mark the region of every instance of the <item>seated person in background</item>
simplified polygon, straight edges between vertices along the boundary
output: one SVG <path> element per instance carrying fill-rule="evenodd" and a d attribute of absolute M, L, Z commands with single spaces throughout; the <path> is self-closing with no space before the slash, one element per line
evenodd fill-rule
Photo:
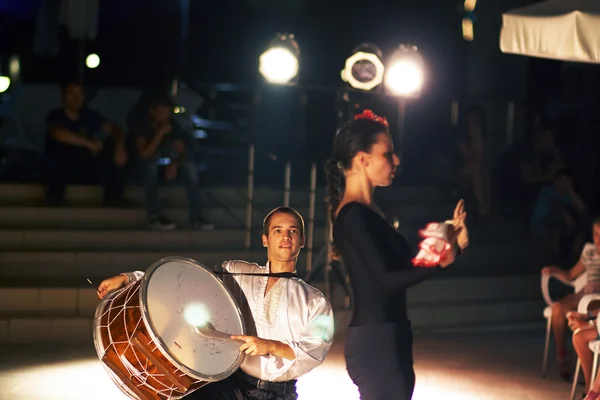
<path fill-rule="evenodd" d="M 561 237 L 572 236 L 571 257 L 576 256 L 581 248 L 590 221 L 585 204 L 579 195 L 574 191 L 572 179 L 566 171 L 562 170 L 556 174 L 552 185 L 547 185 L 541 188 L 531 216 L 530 225 L 533 233 L 550 240 L 550 246 L 554 255 L 560 255 L 560 249 Z"/>
<path fill-rule="evenodd" d="M 557 356 L 560 367 L 560 375 L 567 380 L 571 373 L 570 369 L 571 365 L 567 358 L 564 337 L 567 323 L 566 318 L 567 313 L 577 309 L 578 304 L 584 294 L 596 293 L 600 293 L 600 217 L 594 221 L 593 228 L 593 243 L 587 243 L 584 247 L 579 260 L 570 270 L 564 270 L 556 266 L 547 266 L 542 269 L 542 274 L 556 276 L 566 281 L 573 281 L 587 271 L 587 283 L 581 291 L 568 295 L 552 305 L 551 325 L 553 329 L 557 352 Z"/>
<path fill-rule="evenodd" d="M 574 348 L 580 361 L 585 380 L 585 392 L 590 392 L 586 398 L 589 400 L 595 400 L 599 398 L 600 394 L 600 381 L 594 382 L 594 388 L 590 391 L 592 380 L 593 354 L 589 347 L 591 341 L 599 340 L 599 336 L 596 323 L 598 313 L 597 309 L 586 314 L 582 314 L 577 312 L 570 312 L 568 316 L 569 327 L 573 330 L 573 335 L 572 339 Z"/>
<path fill-rule="evenodd" d="M 63 205 L 67 183 L 97 183 L 104 180 L 104 206 L 114 206 L 119 204 L 126 181 L 124 170 L 127 160 L 124 133 L 113 123 L 96 111 L 84 107 L 85 93 L 83 85 L 72 81 L 64 87 L 62 92 L 63 108 L 50 112 L 46 121 L 47 130 L 45 139 L 46 153 L 49 163 L 48 185 L 46 198 L 48 205 Z"/>
<path fill-rule="evenodd" d="M 165 95 L 155 96 L 149 101 L 148 112 L 144 122 L 135 125 L 135 129 L 131 132 L 135 150 L 138 166 L 142 173 L 145 192 L 146 211 L 149 225 L 151 228 L 164 230 L 175 229 L 175 224 L 166 218 L 162 213 L 158 197 L 159 159 L 164 158 L 171 161 L 164 169 L 164 177 L 167 182 L 175 180 L 180 172 L 185 176 L 189 211 L 189 219 L 192 227 L 203 229 L 213 229 L 213 225 L 201 217 L 201 199 L 198 185 L 199 181 L 197 166 L 186 143 L 189 139 L 183 131 L 172 118 L 173 105 L 169 97 Z"/>
<path fill-rule="evenodd" d="M 532 204 L 539 193 L 540 188 L 545 185 L 551 184 L 557 172 L 565 168 L 566 166 L 556 143 L 554 130 L 547 128 L 543 128 L 533 137 L 533 143 L 524 147 L 520 152 L 519 161 L 520 190 L 523 201 L 527 204 Z"/>

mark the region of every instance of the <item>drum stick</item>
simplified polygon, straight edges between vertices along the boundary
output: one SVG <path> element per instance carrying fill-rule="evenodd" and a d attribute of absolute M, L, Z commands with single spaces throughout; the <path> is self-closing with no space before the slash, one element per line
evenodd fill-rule
<path fill-rule="evenodd" d="M 87 281 L 90 285 L 95 286 L 89 278 L 87 278 Z M 96 287 L 96 291 L 98 292 L 99 295 L 100 293 L 100 292 Z"/>
<path fill-rule="evenodd" d="M 232 341 L 237 342 L 240 346 L 245 343 L 244 341 L 231 339 L 232 335 L 224 332 L 218 331 L 215 328 L 210 322 L 208 322 L 202 326 L 198 326 L 194 327 L 194 332 L 203 337 L 210 339 L 214 339 L 228 341 Z"/>

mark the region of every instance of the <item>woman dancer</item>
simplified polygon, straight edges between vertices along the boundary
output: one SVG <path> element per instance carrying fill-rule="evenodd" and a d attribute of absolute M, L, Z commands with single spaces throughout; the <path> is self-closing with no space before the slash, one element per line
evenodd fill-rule
<path fill-rule="evenodd" d="M 393 145 L 386 120 L 367 110 L 341 129 L 336 136 L 333 147 L 333 155 L 326 167 L 328 182 L 330 217 L 332 221 L 335 250 L 343 259 L 349 273 L 355 300 L 353 314 L 345 345 L 345 358 L 349 375 L 358 387 L 363 400 L 403 400 L 412 398 L 415 380 L 412 355 L 412 333 L 406 307 L 406 289 L 430 277 L 453 262 L 456 252 L 465 248 L 469 242 L 464 220 L 466 215 L 462 199 L 457 205 L 449 238 L 453 248 L 440 262 L 438 266 L 427 268 L 414 267 L 411 263 L 412 253 L 409 245 L 402 235 L 395 230 L 387 223 L 378 207 L 373 202 L 373 192 L 376 187 L 390 185 L 400 161 L 393 151 Z"/>

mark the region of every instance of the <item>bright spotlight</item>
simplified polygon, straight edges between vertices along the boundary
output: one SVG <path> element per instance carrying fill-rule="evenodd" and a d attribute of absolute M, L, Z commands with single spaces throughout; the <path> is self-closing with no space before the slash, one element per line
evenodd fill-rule
<path fill-rule="evenodd" d="M 472 19 L 465 17 L 462 21 L 462 29 L 463 39 L 467 41 L 473 41 L 474 39 L 474 28 Z"/>
<path fill-rule="evenodd" d="M 10 87 L 11 82 L 10 78 L 6 76 L 0 76 L 0 93 L 2 93 L 9 89 L 9 85 Z"/>
<path fill-rule="evenodd" d="M 15 55 L 10 58 L 9 63 L 9 75 L 14 79 L 18 80 L 20 76 L 20 61 L 18 56 L 16 55 Z"/>
<path fill-rule="evenodd" d="M 395 53 L 391 59 L 387 68 L 385 79 L 385 83 L 388 90 L 393 94 L 405 97 L 419 97 L 424 81 L 423 61 L 415 46 L 407 47 L 402 45 Z"/>
<path fill-rule="evenodd" d="M 475 10 L 476 6 L 477 0 L 465 0 L 464 3 L 464 10 L 467 12 L 472 12 Z"/>
<path fill-rule="evenodd" d="M 350 57 L 346 60 L 345 67 L 341 74 L 342 80 L 349 83 L 354 88 L 367 91 L 371 90 L 382 83 L 385 69 L 383 64 L 380 59 L 381 55 L 381 51 L 375 46 L 368 44 L 363 44 L 358 47 Z"/>
<path fill-rule="evenodd" d="M 269 83 L 278 84 L 285 84 L 297 77 L 299 69 L 299 47 L 295 40 L 293 34 L 278 34 L 276 38 L 272 40 L 266 51 L 260 56 L 259 63 L 259 71 Z"/>
<path fill-rule="evenodd" d="M 88 68 L 93 69 L 98 67 L 100 63 L 100 57 L 96 54 L 89 54 L 86 59 L 86 64 Z"/>

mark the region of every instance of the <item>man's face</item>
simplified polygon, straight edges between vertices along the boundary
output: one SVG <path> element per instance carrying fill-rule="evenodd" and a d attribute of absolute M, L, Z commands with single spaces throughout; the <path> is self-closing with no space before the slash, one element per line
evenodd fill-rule
<path fill-rule="evenodd" d="M 151 111 L 151 115 L 154 122 L 159 123 L 165 123 L 169 121 L 171 117 L 171 111 L 172 113 L 171 107 L 170 107 L 166 105 L 161 105 L 154 107 Z"/>
<path fill-rule="evenodd" d="M 271 216 L 268 229 L 268 236 L 262 235 L 263 246 L 267 247 L 268 251 L 268 257 L 269 261 L 286 262 L 296 260 L 302 247 L 304 247 L 304 238 L 301 234 L 301 225 L 297 217 L 291 214 L 281 212 L 277 212 Z"/>
<path fill-rule="evenodd" d="M 564 175 L 557 177 L 554 183 L 555 188 L 558 193 L 561 194 L 567 194 L 572 186 L 572 183 L 571 178 L 565 175 Z"/>
<path fill-rule="evenodd" d="M 600 253 L 600 223 L 595 223 L 593 227 L 593 241 L 599 253 Z"/>
<path fill-rule="evenodd" d="M 63 102 L 65 109 L 75 111 L 79 111 L 83 106 L 85 98 L 85 94 L 84 89 L 81 85 L 73 84 L 69 84 L 65 89 L 63 93 Z"/>

